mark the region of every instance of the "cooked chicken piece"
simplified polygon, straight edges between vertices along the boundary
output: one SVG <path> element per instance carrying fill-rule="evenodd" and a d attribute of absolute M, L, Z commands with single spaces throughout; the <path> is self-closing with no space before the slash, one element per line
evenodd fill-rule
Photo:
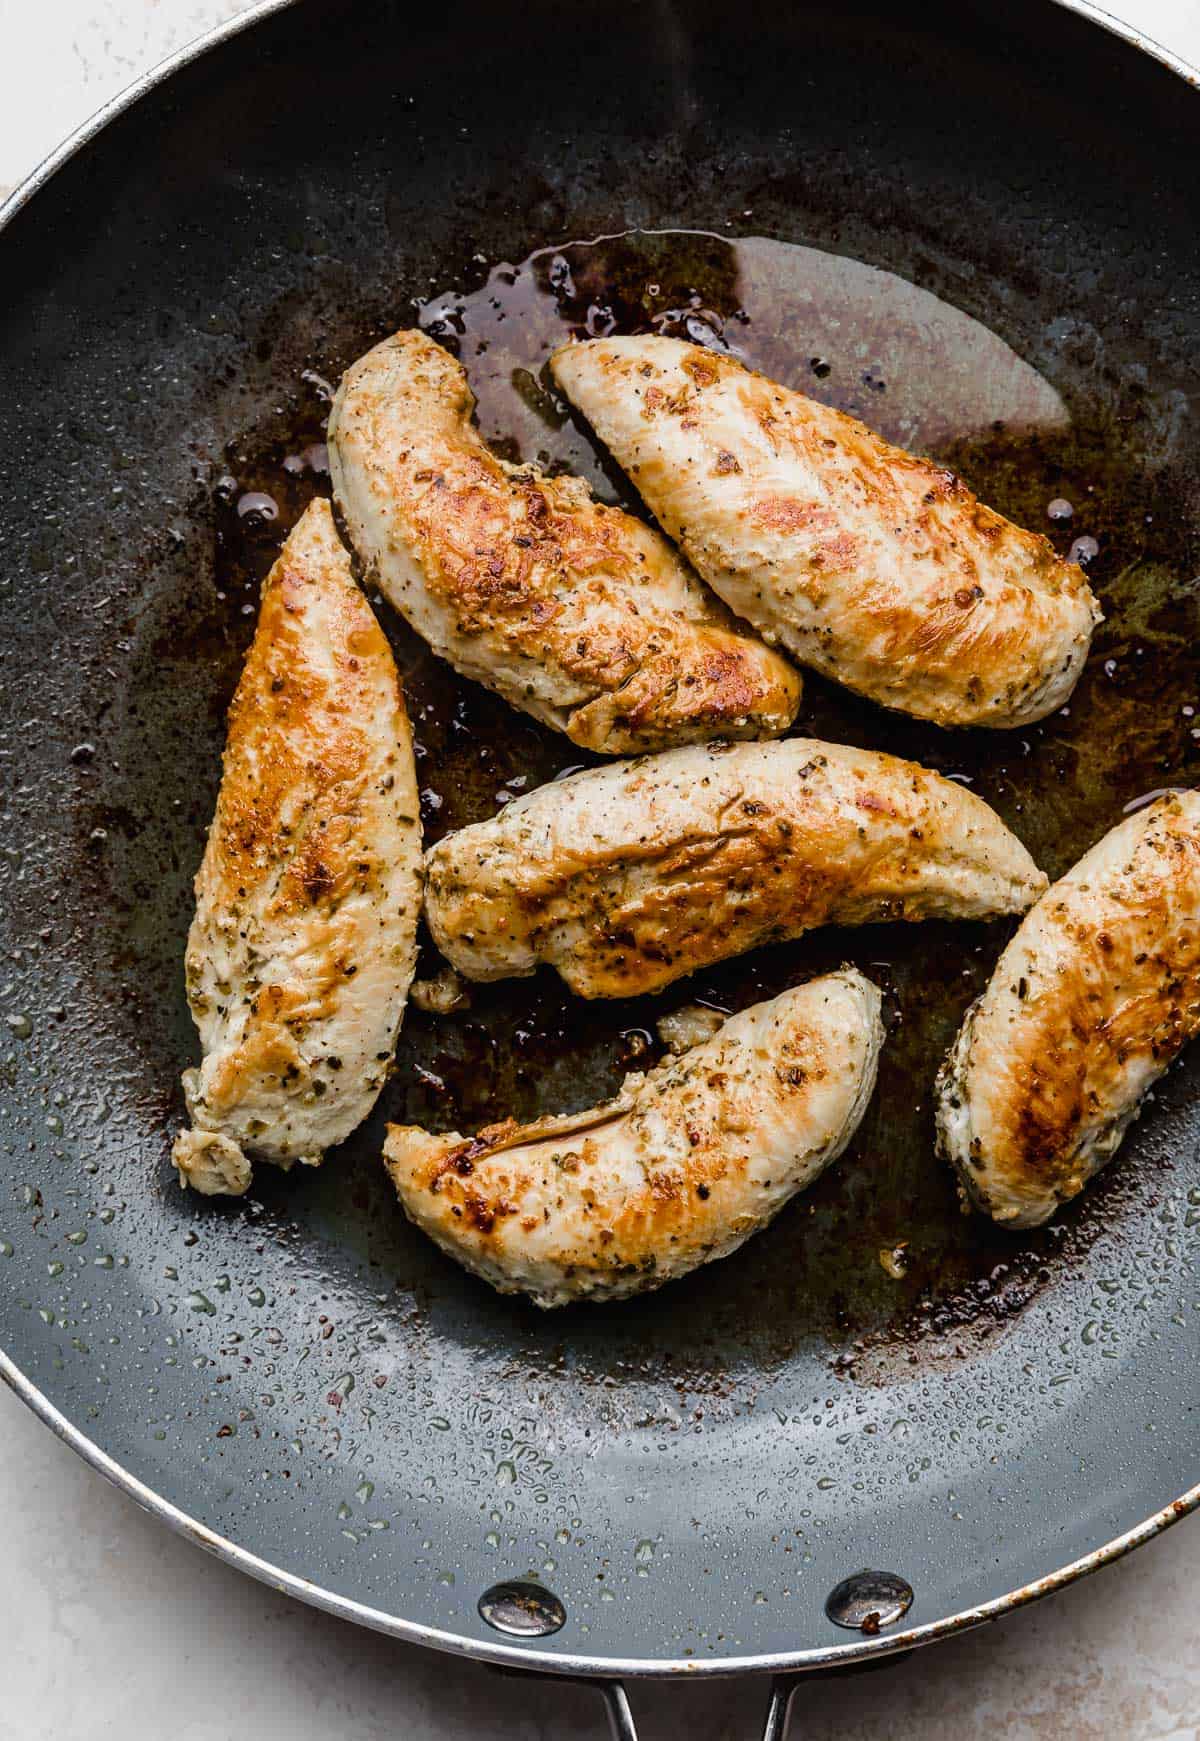
<path fill-rule="evenodd" d="M 407 330 L 379 344 L 346 372 L 328 422 L 334 494 L 359 553 L 388 598 L 432 648 L 460 671 L 589 750 L 619 754 L 714 738 L 772 736 L 785 730 L 797 712 L 801 681 L 790 665 L 731 617 L 662 536 L 622 511 L 596 503 L 583 481 L 505 464 L 490 451 L 470 421 L 474 402 L 460 363 L 421 332 Z"/>
<path fill-rule="evenodd" d="M 1079 676 L 1100 611 L 1080 568 L 1061 559 L 1044 537 L 1022 530 L 980 503 L 954 474 L 889 444 L 858 422 L 752 372 L 729 357 L 670 338 L 615 337 L 566 346 L 551 358 L 555 381 L 585 414 L 694 567 L 735 611 L 803 663 L 886 706 L 946 725 L 1016 726 L 1040 719 L 1065 701 Z"/>
<path fill-rule="evenodd" d="M 669 1052 L 680 1055 L 709 1039 L 720 1029 L 726 1018 L 713 1008 L 694 1003 L 689 1003 L 658 1018 L 655 1023 L 656 1032 L 660 1041 Z"/>
<path fill-rule="evenodd" d="M 222 784 L 200 871 L 186 960 L 187 993 L 202 1041 L 203 1064 L 183 1075 L 193 1127 L 177 1136 L 172 1155 L 182 1182 L 206 1194 L 247 1190 L 252 1155 L 282 1166 L 319 1163 L 324 1150 L 346 1137 L 370 1110 L 388 1072 L 414 967 L 421 892 L 421 839 L 411 737 L 391 650 L 353 577 L 326 501 L 312 502 L 288 538 L 264 585 L 257 631 L 230 712 Z"/>
<path fill-rule="evenodd" d="M 970 1199 L 999 1222 L 1016 1227 L 1038 1226 L 1075 1195 L 1117 1151 L 1147 1092 L 1200 1026 L 1200 793 L 1167 795 L 1117 826 L 1041 897 L 1004 951 L 987 990 L 973 1005 L 937 1080 L 938 1147 L 953 1163 Z"/>
<path fill-rule="evenodd" d="M 445 837 L 427 856 L 426 914 L 435 942 L 460 973 L 478 981 L 530 974 L 542 961 L 555 967 L 572 990 L 586 997 L 624 997 L 658 990 L 685 974 L 767 942 L 793 937 L 820 924 L 1022 912 L 1047 885 L 1024 848 L 980 797 L 928 770 L 890 756 L 812 740 L 792 739 L 775 744 L 690 747 L 584 772 L 537 789 L 490 819 Z"/>
<path fill-rule="evenodd" d="M 731 1016 L 713 1038 L 645 1075 L 629 1075 L 616 1099 L 581 1114 L 493 1126 L 473 1139 L 390 1125 L 384 1159 L 407 1215 L 452 1256 L 504 1293 L 527 1292 L 542 1307 L 616 1298 L 651 1289 L 738 1248 L 841 1153 L 857 1128 L 873 1090 L 883 1033 L 876 987 L 849 967 Z"/>
<path fill-rule="evenodd" d="M 470 1007 L 471 999 L 470 988 L 451 967 L 445 966 L 441 971 L 428 979 L 414 980 L 410 988 L 409 999 L 414 1006 L 426 1014 L 447 1015 Z"/>

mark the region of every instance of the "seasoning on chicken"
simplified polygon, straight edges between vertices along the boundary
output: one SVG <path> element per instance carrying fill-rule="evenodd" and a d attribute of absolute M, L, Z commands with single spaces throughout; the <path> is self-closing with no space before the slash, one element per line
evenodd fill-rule
<path fill-rule="evenodd" d="M 354 543 L 377 584 L 418 633 L 454 667 L 584 748 L 614 755 L 721 737 L 771 737 L 785 731 L 797 712 L 801 681 L 791 665 L 734 620 L 661 535 L 619 509 L 596 503 L 583 481 L 505 463 L 492 453 L 470 421 L 474 402 L 460 363 L 420 331 L 406 331 L 385 340 L 350 368 L 336 397 L 329 422 L 330 462 L 337 500 Z"/>
<path fill-rule="evenodd" d="M 694 746 L 578 773 L 514 800 L 493 818 L 445 837 L 426 857 L 426 915 L 436 944 L 461 974 L 477 981 L 529 974 L 546 962 L 582 997 L 623 997 L 655 991 L 698 968 L 824 924 L 935 917 L 966 918 L 1024 911 L 1047 885 L 1028 853 L 983 800 L 949 779 L 891 756 L 805 738 L 780 743 Z"/>
<path fill-rule="evenodd" d="M 873 1090 L 883 1033 L 878 990 L 856 970 L 843 969 L 731 1016 L 713 1037 L 644 1075 L 629 1075 L 616 1099 L 580 1114 L 492 1126 L 473 1139 L 390 1125 L 384 1160 L 408 1217 L 456 1260 L 504 1293 L 525 1292 L 543 1307 L 620 1298 L 651 1289 L 738 1248 L 841 1153 L 856 1130 Z"/>
<path fill-rule="evenodd" d="M 205 1194 L 245 1192 L 250 1182 L 252 1155 L 281 1166 L 316 1164 L 369 1113 L 389 1069 L 415 964 L 421 889 L 421 838 L 411 736 L 391 650 L 352 574 L 326 501 L 312 502 L 288 538 L 264 586 L 257 630 L 229 716 L 222 785 L 200 870 L 186 960 L 187 992 L 202 1042 L 203 1063 L 183 1076 L 192 1127 L 178 1135 L 172 1154 L 182 1182 Z"/>
<path fill-rule="evenodd" d="M 856 420 L 752 372 L 730 357 L 670 338 L 644 336 L 595 340 L 562 347 L 550 361 L 554 377 L 631 478 L 659 522 L 699 573 L 735 612 L 803 663 L 883 705 L 949 726 L 1015 727 L 1042 718 L 1068 699 L 1082 668 L 1100 611 L 1080 567 L 1059 557 L 1044 537 L 1020 529 L 981 503 L 953 473 L 889 444 Z"/>
<path fill-rule="evenodd" d="M 1039 1225 L 1077 1194 L 1118 1149 L 1147 1092 L 1200 1027 L 1200 793 L 1182 792 L 1166 796 L 1119 824 L 1041 897 L 1002 954 L 990 984 L 969 1012 L 937 1081 L 937 1122 L 940 1152 L 952 1162 L 970 1200 L 1000 1223 L 1021 1228 Z"/>

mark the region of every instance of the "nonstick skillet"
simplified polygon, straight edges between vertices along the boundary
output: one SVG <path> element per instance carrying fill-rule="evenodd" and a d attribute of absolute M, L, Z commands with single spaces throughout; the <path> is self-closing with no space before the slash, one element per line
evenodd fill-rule
<path fill-rule="evenodd" d="M 1146 793 L 1194 780 L 1199 753 L 1200 100 L 1178 67 L 1049 4 L 923 8 L 671 4 L 430 10 L 301 1 L 265 8 L 146 83 L 14 196 L 0 240 L 0 771 L 0 1333 L 3 1375 L 55 1431 L 148 1508 L 241 1568 L 332 1611 L 408 1639 L 514 1667 L 602 1677 L 826 1669 L 866 1662 L 997 1616 L 1135 1546 L 1198 1503 L 1200 1057 L 1172 1071 L 1109 1173 L 1047 1229 L 1017 1238 L 965 1217 L 933 1152 L 930 1087 L 937 1061 L 1008 935 L 1003 925 L 883 927 L 814 937 L 728 965 L 674 995 L 733 1009 L 849 958 L 886 988 L 889 1034 L 877 1097 L 853 1149 L 821 1184 L 733 1259 L 628 1305 L 543 1315 L 464 1276 L 402 1221 L 378 1164 L 385 1116 L 470 1129 L 496 1115 L 586 1105 L 656 1054 L 655 1005 L 579 1006 L 549 977 L 481 989 L 460 1016 L 408 1014 L 395 1075 L 375 1117 L 315 1176 L 257 1176 L 251 1200 L 228 1205 L 181 1194 L 168 1164 L 181 1067 L 196 1055 L 180 971 L 193 874 L 215 795 L 224 713 L 253 624 L 257 584 L 306 499 L 329 486 L 320 444 L 330 385 L 353 357 L 396 325 L 422 323 L 468 363 L 485 431 L 506 452 L 581 471 L 614 501 L 625 486 L 547 382 L 541 363 L 565 333 L 654 328 L 723 345 L 960 470 L 987 501 L 1082 552 L 1108 615 L 1070 708 L 1026 733 L 952 734 L 887 716 L 810 677 L 798 730 L 914 755 L 982 791 L 1054 876 Z M 381 606 L 407 680 L 428 839 L 483 815 L 582 756 L 447 671 Z"/>

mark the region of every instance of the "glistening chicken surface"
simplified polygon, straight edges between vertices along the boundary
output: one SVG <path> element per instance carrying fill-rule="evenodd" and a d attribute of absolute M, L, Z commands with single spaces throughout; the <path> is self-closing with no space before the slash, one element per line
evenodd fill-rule
<path fill-rule="evenodd" d="M 384 341 L 347 370 L 328 423 L 335 495 L 358 553 L 388 598 L 442 658 L 581 747 L 613 755 L 714 738 L 774 736 L 790 726 L 799 704 L 800 678 L 790 664 L 735 620 L 660 534 L 623 511 L 598 503 L 581 480 L 508 464 L 492 453 L 471 423 L 472 395 L 460 364 L 424 333 L 407 330 Z"/>
<path fill-rule="evenodd" d="M 435 942 L 462 975 L 482 981 L 532 973 L 540 962 L 554 966 L 572 990 L 586 997 L 632 996 L 659 989 L 699 968 L 821 925 L 1024 912 L 1047 883 L 1025 849 L 987 804 L 952 780 L 894 757 L 807 738 L 781 743 L 695 746 L 590 770 L 539 789 L 509 804 L 495 817 L 444 838 L 427 857 L 426 914 Z"/>
<path fill-rule="evenodd" d="M 998 1221 L 1019 1228 L 1043 1223 L 1114 1156 L 1151 1087 L 1200 1027 L 1200 793 L 1178 792 L 1163 796 L 1110 831 L 1045 894 L 1025 919 L 1001 957 L 986 991 L 971 1009 L 937 1080 L 938 1142 L 972 1202 Z"/>
<path fill-rule="evenodd" d="M 853 1136 L 872 1094 L 883 1033 L 879 991 L 857 970 L 845 968 L 734 1015 L 710 1039 L 644 1075 L 629 1076 L 616 1099 L 580 1114 L 492 1126 L 473 1138 L 390 1125 L 384 1160 L 407 1215 L 450 1255 L 504 1293 L 525 1292 L 543 1307 L 620 1298 L 658 1286 L 736 1250 L 839 1155 Z"/>
<path fill-rule="evenodd" d="M 414 966 L 421 895 L 421 837 L 411 735 L 392 652 L 353 576 L 326 501 L 315 500 L 294 527 L 264 585 L 257 631 L 230 711 L 222 785 L 196 884 L 196 910 L 186 949 L 187 992 L 204 1051 L 203 1063 L 183 1076 L 192 1127 L 178 1135 L 172 1154 L 182 1182 L 205 1194 L 245 1192 L 253 1155 L 281 1166 L 317 1163 L 367 1115 L 383 1084 L 395 1047 Z"/>
<path fill-rule="evenodd" d="M 1099 608 L 1080 567 L 1059 557 L 1045 538 L 1019 528 L 978 501 L 957 476 L 886 442 L 861 423 L 745 368 L 733 358 L 668 337 L 640 336 L 595 340 L 558 349 L 550 362 L 556 381 L 587 418 L 686 557 L 732 609 L 807 665 L 888 707 L 945 725 L 1016 726 L 1040 719 L 1068 699 L 1086 659 Z"/>

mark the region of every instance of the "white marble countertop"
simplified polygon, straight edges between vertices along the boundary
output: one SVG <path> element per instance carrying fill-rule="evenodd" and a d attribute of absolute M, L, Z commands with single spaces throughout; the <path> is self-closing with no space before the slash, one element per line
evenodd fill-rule
<path fill-rule="evenodd" d="M 268 1741 L 422 1741 L 467 1735 L 479 1740 L 604 1735 L 604 1714 L 594 1693 L 567 1685 L 539 1688 L 390 1641 L 323 1616 L 240 1576 L 154 1523 L 56 1442 L 10 1394 L 0 1391 L 0 1514 L 5 1520 L 5 1574 L 0 1590 L 0 1633 L 5 1639 L 0 1734 L 15 1741 L 159 1741 L 227 1741 L 236 1733 Z M 868 1677 L 805 1687 L 793 1741 L 877 1741 L 905 1734 L 931 1741 L 1072 1737 L 1072 1741 L 1197 1741 L 1200 1736 L 1200 1609 L 1192 1560 L 1200 1546 L 1199 1516 L 1115 1566 L 1031 1609 Z M 68 132 L 141 71 L 211 25 L 245 8 L 239 0 L 0 0 L 0 196 Z M 688 1733 L 701 1741 L 757 1736 L 766 1694 L 760 1683 L 633 1687 L 632 1702 L 646 1740 Z M 1200 65 L 1200 0 L 1113 0 L 1110 7 Z"/>

